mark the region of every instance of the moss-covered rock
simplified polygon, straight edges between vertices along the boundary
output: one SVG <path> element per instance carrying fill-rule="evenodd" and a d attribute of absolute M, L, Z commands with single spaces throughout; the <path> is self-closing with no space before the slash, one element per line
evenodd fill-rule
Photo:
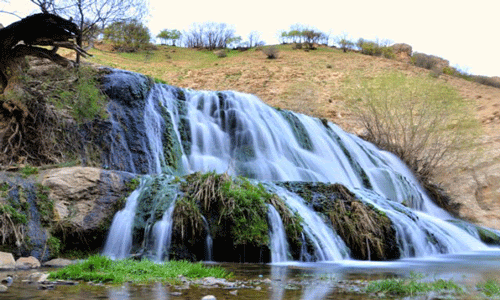
<path fill-rule="evenodd" d="M 364 260 L 383 260 L 396 259 L 400 257 L 400 253 L 397 242 L 396 232 L 392 225 L 391 220 L 382 212 L 356 198 L 355 195 L 344 186 L 339 184 L 298 182 L 286 182 L 278 184 L 299 195 L 317 211 L 322 213 L 330 219 L 332 225 L 335 230 L 350 249 L 352 258 Z"/>

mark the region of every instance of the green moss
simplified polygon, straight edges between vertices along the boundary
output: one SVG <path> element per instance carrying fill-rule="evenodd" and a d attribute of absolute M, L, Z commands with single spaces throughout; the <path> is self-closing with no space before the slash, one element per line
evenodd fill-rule
<path fill-rule="evenodd" d="M 23 224 L 27 224 L 28 220 L 27 216 L 24 213 L 20 212 L 10 205 L 6 204 L 0 204 L 0 216 L 2 217 L 4 216 L 8 218 L 12 221 L 14 225 Z"/>
<path fill-rule="evenodd" d="M 500 245 L 500 236 L 492 231 L 482 227 L 477 226 L 477 231 L 481 240 L 482 241 L 487 244 L 490 245 Z"/>
<path fill-rule="evenodd" d="M 40 216 L 40 220 L 42 225 L 48 227 L 51 223 L 54 217 L 54 201 L 48 197 L 49 192 L 49 188 L 40 184 L 36 184 L 35 188 L 36 194 L 36 205 Z"/>
<path fill-rule="evenodd" d="M 313 145 L 311 140 L 308 134 L 306 129 L 295 114 L 289 111 L 285 110 L 277 110 L 283 116 L 290 126 L 295 137 L 299 145 L 304 149 L 311 151 L 313 151 Z"/>
<path fill-rule="evenodd" d="M 161 264 L 157 264 L 147 260 L 136 261 L 132 260 L 118 260 L 114 261 L 106 257 L 95 255 L 82 262 L 68 266 L 55 272 L 51 272 L 49 278 L 52 279 L 77 280 L 85 281 L 121 283 L 126 282 L 172 282 L 177 283 L 177 277 L 182 276 L 193 279 L 206 277 L 229 278 L 232 274 L 217 266 L 211 267 L 207 267 L 200 263 L 191 263 L 184 261 L 171 261 Z"/>
<path fill-rule="evenodd" d="M 28 178 L 30 175 L 34 175 L 38 174 L 38 168 L 33 166 L 27 165 L 20 170 L 20 171 L 22 175 L 20 175 L 24 178 Z"/>
<path fill-rule="evenodd" d="M 131 192 L 135 190 L 139 187 L 140 183 L 140 178 L 136 177 L 135 177 L 126 183 L 125 184 L 128 191 Z"/>

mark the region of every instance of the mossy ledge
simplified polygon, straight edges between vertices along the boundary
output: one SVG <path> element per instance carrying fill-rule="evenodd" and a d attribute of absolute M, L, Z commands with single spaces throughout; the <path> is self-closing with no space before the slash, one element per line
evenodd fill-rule
<path fill-rule="evenodd" d="M 186 176 L 181 184 L 182 198 L 177 201 L 174 212 L 174 223 L 172 241 L 172 255 L 176 258 L 196 260 L 204 258 L 204 237 L 207 236 L 208 230 L 213 240 L 214 261 L 255 262 L 269 262 L 269 230 L 267 218 L 268 204 L 273 205 L 281 215 L 292 248 L 300 248 L 299 237 L 302 231 L 299 218 L 288 210 L 283 200 L 268 192 L 263 185 L 253 183 L 244 177 L 232 177 L 225 173 L 219 174 L 211 173 L 196 173 Z M 230 253 L 227 249 L 233 249 Z"/>
<path fill-rule="evenodd" d="M 356 198 L 354 194 L 341 184 L 314 183 L 300 182 L 287 182 L 278 184 L 299 195 L 317 211 L 324 214 L 330 221 L 332 226 L 344 241 L 351 251 L 351 257 L 355 259 L 366 260 L 388 260 L 400 258 L 400 253 L 397 242 L 396 232 L 390 219 L 382 212 Z"/>

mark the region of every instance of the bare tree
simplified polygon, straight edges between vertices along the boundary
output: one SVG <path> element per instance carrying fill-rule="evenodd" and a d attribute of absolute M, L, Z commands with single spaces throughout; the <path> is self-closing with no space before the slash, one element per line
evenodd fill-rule
<path fill-rule="evenodd" d="M 192 24 L 190 30 L 181 34 L 184 38 L 184 42 L 187 47 L 192 48 L 205 48 L 211 50 L 217 49 L 226 48 L 235 36 L 235 31 L 233 27 L 229 26 L 225 23 L 206 22 L 201 24 L 197 23 Z"/>
<path fill-rule="evenodd" d="M 84 38 L 91 40 L 99 32 L 97 28 L 103 29 L 108 25 L 117 22 L 125 21 L 133 19 L 140 20 L 148 13 L 148 0 L 29 0 L 39 7 L 42 12 L 53 12 L 59 15 L 66 16 L 75 22 L 80 28 L 80 34 L 77 38 L 77 44 L 82 47 Z M 78 53 L 77 58 L 77 63 L 79 63 L 80 57 Z"/>
<path fill-rule="evenodd" d="M 251 31 L 248 36 L 248 47 L 251 48 L 257 46 L 257 45 L 260 41 L 260 33 L 256 31 Z"/>

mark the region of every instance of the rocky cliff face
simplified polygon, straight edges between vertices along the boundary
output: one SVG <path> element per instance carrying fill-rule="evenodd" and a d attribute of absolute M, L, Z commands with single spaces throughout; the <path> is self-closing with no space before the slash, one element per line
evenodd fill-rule
<path fill-rule="evenodd" d="M 100 249 L 104 242 L 107 231 L 114 215 L 123 205 L 127 196 L 134 187 L 133 182 L 135 175 L 127 172 L 111 171 L 87 167 L 73 167 L 48 170 L 35 177 L 23 178 L 12 173 L 0 173 L 0 183 L 3 192 L 0 196 L 1 218 L 0 226 L 3 233 L 0 248 L 13 253 L 17 256 L 26 256 L 31 255 L 43 261 L 58 255 L 60 251 L 81 247 L 80 250 Z M 8 214 L 10 218 L 2 218 Z"/>

